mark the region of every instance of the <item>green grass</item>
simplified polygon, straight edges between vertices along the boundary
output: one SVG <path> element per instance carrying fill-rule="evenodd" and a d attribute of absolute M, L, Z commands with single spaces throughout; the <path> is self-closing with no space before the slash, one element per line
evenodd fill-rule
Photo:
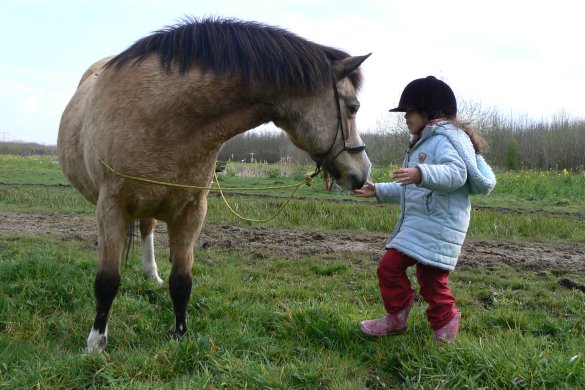
<path fill-rule="evenodd" d="M 459 341 L 452 345 L 435 345 L 424 315 L 425 304 L 417 300 L 406 335 L 370 341 L 359 334 L 358 321 L 382 314 L 373 265 L 348 252 L 349 261 L 340 262 L 325 255 L 294 262 L 270 253 L 260 263 L 250 252 L 198 250 L 194 274 L 194 288 L 189 308 L 189 333 L 177 343 L 168 334 L 174 320 L 167 288 L 158 289 L 142 279 L 136 255 L 123 270 L 122 287 L 113 306 L 107 353 L 86 355 L 82 350 L 95 312 L 92 285 L 95 268 L 94 251 L 75 242 L 66 242 L 50 237 L 0 237 L 0 387 L 7 388 L 161 388 L 339 388 L 356 389 L 389 387 L 460 388 L 576 388 L 585 382 L 585 314 L 582 309 L 583 292 L 562 288 L 558 281 L 570 272 L 544 276 L 512 269 L 461 271 L 452 275 L 451 284 L 464 316 Z M 169 277 L 169 263 L 160 261 L 161 276 Z M 585 283 L 584 275 L 574 280 Z"/>
<path fill-rule="evenodd" d="M 529 211 L 563 212 L 581 214 L 585 212 L 585 172 L 549 171 L 544 172 L 530 171 L 497 172 L 498 185 L 489 196 L 472 196 L 472 203 L 481 206 L 497 208 L 511 208 Z M 67 185 L 67 181 L 63 176 L 58 163 L 55 157 L 20 157 L 0 154 L 0 183 L 5 187 L 28 191 L 32 188 L 40 188 L 41 193 L 47 185 Z M 227 174 L 219 175 L 221 186 L 226 187 L 242 187 L 257 188 L 292 185 L 303 180 L 305 173 L 313 170 L 313 166 L 288 166 L 278 165 L 229 163 L 226 170 Z M 342 191 L 326 192 L 320 175 L 315 178 L 312 187 L 303 186 L 299 188 L 296 197 L 330 200 L 344 200 L 350 198 L 355 201 L 367 203 L 372 200 L 365 200 Z M 396 167 L 374 167 L 372 173 L 373 181 L 378 182 L 391 181 L 390 172 Z M 241 192 L 282 197 L 287 197 L 293 192 L 291 188 L 251 191 L 236 191 Z M 0 203 L 7 195 L 4 187 L 4 192 L 0 194 Z M 250 176 L 242 177 L 235 174 L 243 171 Z M 255 170 L 264 176 L 252 176 Z M 234 195 L 229 189 L 225 192 L 229 196 Z M 38 186 L 23 186 L 23 184 L 33 184 Z M 33 206 L 34 201 L 28 203 Z"/>
<path fill-rule="evenodd" d="M 94 315 L 93 279 L 96 271 L 96 252 L 78 241 L 39 232 L 38 236 L 0 234 L 0 388 L 289 388 L 293 389 L 436 388 L 579 388 L 585 381 L 585 316 L 582 291 L 561 286 L 563 277 L 584 285 L 585 276 L 571 271 L 538 272 L 501 266 L 489 269 L 457 270 L 449 281 L 464 316 L 459 340 L 453 345 L 435 345 L 424 314 L 425 304 L 417 300 L 406 335 L 369 341 L 357 330 L 359 321 L 383 314 L 375 273 L 375 262 L 356 253 L 326 254 L 292 261 L 277 253 L 252 253 L 233 250 L 197 250 L 194 271 L 194 286 L 189 308 L 189 332 L 181 341 L 173 341 L 169 334 L 174 318 L 167 286 L 159 290 L 142 278 L 137 252 L 123 269 L 122 286 L 113 306 L 106 354 L 85 354 L 83 350 Z M 585 175 L 557 172 L 498 173 L 498 185 L 491 196 L 471 198 L 473 203 L 483 207 L 473 211 L 468 239 L 585 243 Z M 398 207 L 350 197 L 358 202 L 347 203 L 348 193 L 327 193 L 319 180 L 310 187 L 303 187 L 282 214 L 263 226 L 287 229 L 390 233 L 398 217 Z M 0 157 L 0 211 L 92 214 L 96 210 L 66 183 L 54 159 Z M 281 190 L 266 198 L 228 193 L 230 204 L 247 217 L 263 218 L 274 213 L 291 190 Z M 222 185 L 236 187 L 295 183 L 303 175 L 279 176 L 269 167 L 269 177 L 222 176 Z M 249 225 L 230 214 L 218 196 L 210 196 L 207 223 Z M 158 249 L 160 275 L 167 281 L 170 270 L 167 251 Z M 388 169 L 374 169 L 375 181 L 388 180 Z"/>
<path fill-rule="evenodd" d="M 0 183 L 33 184 L 52 185 L 56 185 L 60 184 L 67 185 L 68 183 L 61 171 L 60 166 L 56 157 L 48 156 L 42 156 L 24 157 L 8 155 L 0 155 Z"/>
<path fill-rule="evenodd" d="M 555 212 L 562 212 L 585 213 L 585 172 L 551 171 L 523 171 L 496 172 L 497 184 L 490 196 L 475 196 L 471 198 L 473 204 L 490 207 L 505 208 L 512 208 L 529 211 L 533 210 Z M 375 167 L 372 174 L 374 182 L 384 182 L 391 181 L 389 172 L 394 168 Z"/>
<path fill-rule="evenodd" d="M 29 186 L 7 185 L 0 185 L 0 210 L 8 211 L 29 212 L 75 213 L 84 214 L 91 214 L 95 213 L 95 206 L 90 203 L 71 187 L 45 187 Z"/>
<path fill-rule="evenodd" d="M 585 172 L 573 173 L 565 171 L 547 171 L 543 172 L 531 171 L 517 171 L 515 172 L 503 172 L 497 174 L 498 183 L 492 194 L 487 197 L 473 197 L 477 204 L 484 204 L 497 207 L 517 208 L 531 210 L 557 211 L 585 213 Z"/>

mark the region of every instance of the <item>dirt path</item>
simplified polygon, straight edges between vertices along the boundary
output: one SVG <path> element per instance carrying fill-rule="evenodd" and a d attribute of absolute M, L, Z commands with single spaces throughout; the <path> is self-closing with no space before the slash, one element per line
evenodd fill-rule
<path fill-rule="evenodd" d="M 298 259 L 317 254 L 330 254 L 333 258 L 336 254 L 351 253 L 361 253 L 363 260 L 375 264 L 381 255 L 387 238 L 385 234 L 374 234 L 323 232 L 313 232 L 277 229 L 264 227 L 239 227 L 217 224 L 206 224 L 198 241 L 198 247 L 221 249 L 239 249 L 260 254 L 268 252 L 285 253 L 290 259 Z M 585 274 L 585 246 L 549 243 L 477 241 L 468 240 L 464 246 L 458 267 L 460 269 L 478 267 L 493 267 L 503 263 L 518 268 L 537 270 L 573 271 Z M 0 212 L 0 235 L 13 234 L 49 234 L 67 240 L 75 240 L 83 242 L 92 247 L 96 246 L 97 238 L 95 217 L 91 216 L 69 214 L 49 214 Z M 166 245 L 166 225 L 162 223 L 157 226 L 156 237 L 157 245 Z"/>

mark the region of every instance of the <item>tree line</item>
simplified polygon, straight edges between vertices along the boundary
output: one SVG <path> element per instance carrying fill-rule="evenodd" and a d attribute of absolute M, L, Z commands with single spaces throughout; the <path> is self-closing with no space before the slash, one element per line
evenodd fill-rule
<path fill-rule="evenodd" d="M 56 146 L 52 145 L 44 145 L 36 143 L 28 142 L 14 142 L 0 141 L 0 154 L 7 155 L 16 155 L 20 156 L 35 155 L 56 155 L 57 153 Z"/>
<path fill-rule="evenodd" d="M 460 119 L 471 121 L 490 145 L 484 155 L 493 167 L 504 170 L 530 169 L 535 170 L 563 169 L 581 171 L 585 170 L 585 120 L 571 118 L 567 115 L 561 113 L 549 120 L 536 121 L 525 118 L 506 118 L 494 108 L 484 108 L 479 104 L 461 102 L 459 112 Z M 224 161 L 266 162 L 270 163 L 287 161 L 297 163 L 311 162 L 308 156 L 293 145 L 282 131 L 251 131 L 239 135 L 226 142 L 217 159 Z M 362 132 L 361 137 L 366 145 L 368 155 L 373 164 L 380 165 L 401 164 L 405 155 L 409 134 L 401 115 L 389 114 L 377 121 L 374 131 Z"/>

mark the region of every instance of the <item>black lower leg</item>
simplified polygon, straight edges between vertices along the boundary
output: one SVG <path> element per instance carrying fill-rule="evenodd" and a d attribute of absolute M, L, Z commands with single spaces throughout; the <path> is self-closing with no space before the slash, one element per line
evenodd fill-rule
<path fill-rule="evenodd" d="M 93 328 L 103 334 L 105 331 L 108 319 L 108 315 L 113 301 L 117 293 L 120 283 L 120 275 L 113 275 L 100 271 L 97 272 L 94 284 L 94 291 L 96 299 L 96 315 Z"/>
<path fill-rule="evenodd" d="M 187 330 L 186 320 L 187 314 L 187 309 L 192 287 L 192 278 L 191 274 L 180 274 L 172 270 L 169 280 L 169 288 L 176 320 L 175 327 L 175 337 L 179 337 L 185 334 Z"/>

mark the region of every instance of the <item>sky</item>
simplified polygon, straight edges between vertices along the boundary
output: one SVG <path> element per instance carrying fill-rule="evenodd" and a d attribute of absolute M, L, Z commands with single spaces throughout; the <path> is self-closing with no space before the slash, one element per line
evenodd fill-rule
<path fill-rule="evenodd" d="M 284 28 L 311 41 L 341 49 L 353 55 L 373 54 L 363 64 L 364 84 L 359 96 L 361 107 L 357 117 L 358 128 L 363 132 L 374 130 L 379 122 L 400 114 L 387 113 L 398 101 L 402 90 L 411 80 L 432 75 L 445 81 L 451 86 L 459 100 L 494 108 L 504 116 L 546 121 L 562 115 L 577 119 L 585 118 L 583 91 L 585 84 L 585 58 L 582 7 L 579 1 L 569 0 L 544 1 L 504 0 L 481 1 L 455 0 L 396 1 L 390 0 L 115 0 L 0 0 L 0 141 L 24 141 L 52 145 L 56 144 L 60 118 L 82 75 L 91 64 L 104 57 L 121 52 L 139 39 L 159 29 L 179 23 L 183 17 L 227 17 L 259 22 Z"/>

